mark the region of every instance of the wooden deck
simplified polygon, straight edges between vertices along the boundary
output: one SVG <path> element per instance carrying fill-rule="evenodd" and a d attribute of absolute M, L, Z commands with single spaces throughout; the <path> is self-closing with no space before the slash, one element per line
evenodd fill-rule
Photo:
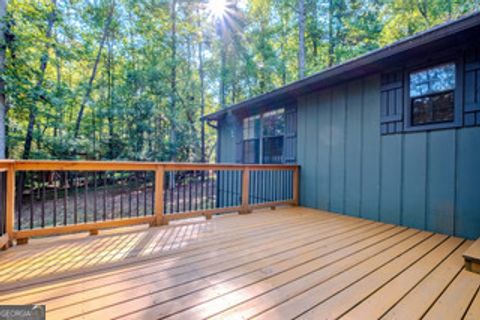
<path fill-rule="evenodd" d="M 47 304 L 47 319 L 202 319 L 206 318 L 307 319 L 380 319 L 480 319 L 480 275 L 465 270 L 462 255 L 472 242 L 462 239 L 298 207 L 259 211 L 249 215 L 233 215 L 155 228 L 136 227 L 106 231 L 97 236 L 74 235 L 33 240 L 29 245 L 13 248 L 0 254 L 0 304 Z"/>

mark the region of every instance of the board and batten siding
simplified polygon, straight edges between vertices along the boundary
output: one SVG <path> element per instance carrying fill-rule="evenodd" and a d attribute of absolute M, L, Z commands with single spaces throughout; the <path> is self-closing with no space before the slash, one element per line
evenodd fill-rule
<path fill-rule="evenodd" d="M 229 113 L 223 120 L 218 122 L 218 126 L 217 133 L 218 137 L 217 144 L 217 155 L 216 153 L 218 163 L 235 163 L 237 151 L 237 143 L 240 124 L 240 120 L 233 115 Z"/>
<path fill-rule="evenodd" d="M 469 238 L 480 238 L 480 127 L 467 127 L 452 129 L 384 135 L 380 135 L 380 76 L 370 76 L 298 98 L 298 132 L 297 155 L 298 163 L 301 167 L 300 200 L 301 205 L 370 219 Z"/>

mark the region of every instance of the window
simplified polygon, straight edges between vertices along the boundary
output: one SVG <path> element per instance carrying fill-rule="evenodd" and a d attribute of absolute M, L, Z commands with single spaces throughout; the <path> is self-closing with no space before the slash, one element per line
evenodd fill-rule
<path fill-rule="evenodd" d="M 455 64 L 450 63 L 411 73 L 409 78 L 410 84 L 410 120 L 412 126 L 417 126 L 442 123 L 454 122 L 455 118 L 455 79 L 456 75 L 455 68 Z"/>
<path fill-rule="evenodd" d="M 282 163 L 283 161 L 284 138 L 285 132 L 285 114 L 284 109 L 278 109 L 261 114 L 243 119 L 243 163 Z"/>
<path fill-rule="evenodd" d="M 246 163 L 259 163 L 259 149 L 260 127 L 260 115 L 251 117 L 243 119 L 243 153 L 244 157 L 243 162 Z"/>
<path fill-rule="evenodd" d="M 284 109 L 279 109 L 272 111 L 268 112 L 263 115 L 263 159 L 262 163 L 282 163 L 284 135 L 285 129 L 285 124 Z"/>
<path fill-rule="evenodd" d="M 263 139 L 263 163 L 278 164 L 282 163 L 283 149 L 283 136 L 279 137 L 269 137 Z"/>

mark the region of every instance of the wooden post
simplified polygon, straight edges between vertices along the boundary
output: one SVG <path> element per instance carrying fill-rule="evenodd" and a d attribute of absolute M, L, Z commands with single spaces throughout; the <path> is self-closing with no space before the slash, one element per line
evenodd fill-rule
<path fill-rule="evenodd" d="M 15 170 L 14 163 L 12 163 L 8 166 L 7 177 L 7 185 L 6 190 L 7 194 L 6 201 L 6 233 L 9 238 L 8 246 L 12 246 L 13 242 L 14 234 L 13 235 L 14 226 L 15 194 Z"/>
<path fill-rule="evenodd" d="M 298 166 L 294 168 L 293 175 L 293 205 L 298 206 L 299 204 L 299 168 Z"/>
<path fill-rule="evenodd" d="M 243 214 L 250 213 L 251 211 L 250 207 L 249 206 L 249 185 L 250 169 L 246 167 L 243 169 L 242 176 L 242 197 L 241 202 L 242 200 L 241 206 L 242 208 L 240 213 Z"/>
<path fill-rule="evenodd" d="M 164 202 L 163 195 L 164 179 L 164 175 L 165 171 L 164 166 L 160 165 L 156 167 L 155 176 L 155 196 L 154 194 L 155 202 L 155 214 L 154 225 L 158 226 L 166 224 L 164 217 Z"/>

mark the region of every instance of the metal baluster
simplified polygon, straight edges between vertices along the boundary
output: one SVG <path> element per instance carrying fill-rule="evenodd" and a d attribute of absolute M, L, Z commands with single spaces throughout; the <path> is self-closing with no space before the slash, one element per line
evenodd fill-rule
<path fill-rule="evenodd" d="M 143 182 L 144 190 L 144 216 L 147 216 L 147 206 L 148 208 L 147 199 L 147 171 L 145 171 L 143 177 L 144 175 L 144 184 Z"/>
<path fill-rule="evenodd" d="M 210 209 L 213 209 L 214 207 L 214 198 L 215 200 L 214 191 L 214 179 L 215 173 L 212 169 L 210 172 L 210 198 L 211 196 L 210 203 Z"/>
<path fill-rule="evenodd" d="M 57 189 L 56 170 L 52 172 L 53 180 L 54 197 L 53 210 L 53 226 L 56 226 L 57 222 L 57 202 L 58 198 Z"/>
<path fill-rule="evenodd" d="M 34 176 L 34 172 L 31 172 L 30 175 L 30 229 L 33 229 L 34 225 L 33 221 L 34 217 Z"/>
<path fill-rule="evenodd" d="M 288 188 L 287 190 L 289 200 L 290 198 L 291 200 L 293 196 L 291 190 L 291 177 L 292 171 L 288 171 L 290 172 L 287 172 L 287 181 Z"/>
<path fill-rule="evenodd" d="M 193 175 L 190 175 L 188 180 L 189 196 L 189 211 L 192 211 L 192 183 L 193 179 L 192 178 Z M 193 173 L 193 172 L 194 171 L 190 172 Z"/>
<path fill-rule="evenodd" d="M 174 196 L 175 178 L 175 171 L 173 171 L 170 173 L 169 186 L 170 196 L 169 203 L 170 209 L 170 213 L 174 213 L 174 205 L 173 207 L 174 201 Z"/>
<path fill-rule="evenodd" d="M 212 183 L 213 183 L 214 193 L 214 202 L 213 204 L 214 208 L 220 207 L 218 205 L 218 171 L 213 170 L 213 174 L 214 180 Z"/>
<path fill-rule="evenodd" d="M 75 172 L 74 179 L 73 178 L 74 190 L 74 224 L 77 224 L 78 220 L 77 214 L 78 208 L 78 204 L 77 200 L 78 196 L 78 172 Z"/>
<path fill-rule="evenodd" d="M 174 186 L 176 191 L 176 211 L 174 212 L 180 212 L 180 193 L 179 184 L 177 184 L 177 176 L 176 174 L 174 182 Z"/>
<path fill-rule="evenodd" d="M 18 219 L 17 220 L 17 229 L 20 230 L 22 229 L 22 202 L 23 184 L 24 178 L 26 174 L 25 172 L 21 172 L 16 176 L 18 176 L 17 180 L 18 182 L 16 188 L 16 206 Z"/>
<path fill-rule="evenodd" d="M 140 200 L 139 189 L 140 189 L 139 187 L 138 176 L 138 172 L 136 171 L 133 176 L 134 176 L 134 187 L 136 195 L 136 215 L 138 218 L 139 214 L 139 204 Z"/>
<path fill-rule="evenodd" d="M 111 174 L 111 185 L 112 183 L 111 192 L 111 219 L 114 220 L 115 218 L 115 199 L 117 187 L 116 184 L 115 172 L 112 171 Z"/>
<path fill-rule="evenodd" d="M 204 187 L 205 179 L 205 172 L 203 169 L 201 172 L 201 210 L 204 210 L 205 208 L 205 199 L 204 195 L 205 189 L 204 191 L 205 185 Z"/>
<path fill-rule="evenodd" d="M 272 170 L 270 171 L 271 177 L 271 197 L 270 201 L 275 201 L 276 199 L 276 195 L 277 191 L 275 181 L 276 183 L 276 171 Z"/>
<path fill-rule="evenodd" d="M 63 198 L 64 210 L 64 214 L 63 225 L 67 225 L 68 207 L 67 208 L 68 187 L 68 173 L 66 170 L 64 173 L 64 194 Z"/>
<path fill-rule="evenodd" d="M 155 214 L 154 210 L 155 206 L 155 201 L 154 196 L 155 198 L 155 191 L 154 193 L 155 187 L 154 177 L 152 177 L 152 182 L 151 195 L 151 203 L 152 205 L 151 212 L 153 216 Z M 166 212 L 165 209 L 165 193 L 163 199 L 164 203 L 163 209 L 164 213 Z M 161 192 L 163 192 L 164 194 L 164 186 L 161 186 Z M 153 175 L 154 175 L 154 173 L 150 173 Z"/>
<path fill-rule="evenodd" d="M 198 180 L 198 175 L 197 171 L 194 171 L 194 180 L 195 186 L 194 184 L 195 196 L 195 211 L 199 210 L 198 209 L 198 183 L 197 178 Z"/>
<path fill-rule="evenodd" d="M 91 174 L 93 174 L 93 185 L 94 189 L 93 191 L 93 195 L 94 215 L 94 221 L 97 221 L 97 180 L 96 173 L 95 171 Z"/>
<path fill-rule="evenodd" d="M 123 198 L 124 198 L 125 187 L 124 180 L 125 172 L 121 172 L 120 175 L 120 218 L 123 218 L 124 208 Z"/>
<path fill-rule="evenodd" d="M 106 197 L 107 181 L 107 176 L 108 172 L 106 171 L 104 172 L 103 173 L 103 220 L 106 221 L 107 211 L 106 203 L 107 203 Z"/>
<path fill-rule="evenodd" d="M 222 171 L 222 192 L 224 200 L 224 207 L 228 207 L 228 183 L 227 185 L 228 179 L 228 171 Z"/>
<path fill-rule="evenodd" d="M 84 212 L 84 221 L 86 224 L 87 220 L 88 202 L 88 172 L 85 172 L 84 175 Z"/>
<path fill-rule="evenodd" d="M 234 183 L 236 171 L 229 171 L 229 177 L 230 175 L 229 181 L 230 199 L 230 206 L 233 206 L 235 202 L 235 183 Z"/>
<path fill-rule="evenodd" d="M 128 196 L 129 216 L 131 219 L 132 215 L 132 197 L 131 180 L 131 171 L 128 176 L 128 181 L 127 179 L 128 187 L 128 192 L 129 198 Z"/>
<path fill-rule="evenodd" d="M 183 212 L 186 212 L 186 181 L 187 183 L 186 175 L 186 171 L 184 171 L 184 175 L 182 183 L 182 190 L 183 198 L 183 202 L 182 209 L 183 207 Z"/>
<path fill-rule="evenodd" d="M 205 209 L 209 209 L 210 207 L 210 192 L 209 188 L 210 184 L 210 172 L 208 169 L 206 172 L 205 190 L 206 195 L 205 198 Z"/>
<path fill-rule="evenodd" d="M 258 203 L 258 171 L 254 171 L 253 180 L 253 203 L 256 204 Z"/>
<path fill-rule="evenodd" d="M 41 172 L 42 178 L 42 192 L 41 211 L 41 227 L 44 228 L 45 226 L 45 211 L 46 193 L 46 179 L 45 175 L 46 175 L 45 171 L 43 171 Z"/>

